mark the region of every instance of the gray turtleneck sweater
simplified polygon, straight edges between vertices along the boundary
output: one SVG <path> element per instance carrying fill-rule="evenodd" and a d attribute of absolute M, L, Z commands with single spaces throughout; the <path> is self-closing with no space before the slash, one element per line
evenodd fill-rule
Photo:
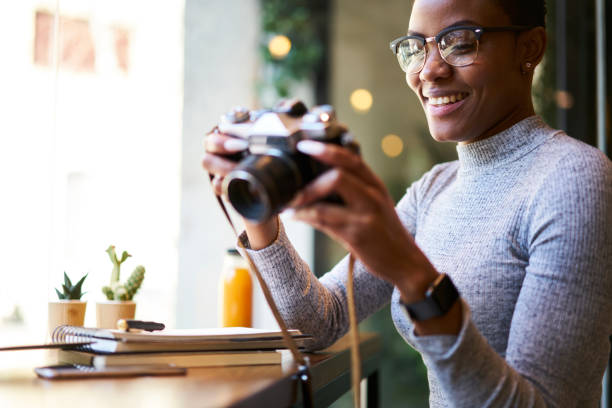
<path fill-rule="evenodd" d="M 411 186 L 396 207 L 400 219 L 437 270 L 450 276 L 460 292 L 463 305 L 463 322 L 459 335 L 416 336 L 410 321 L 398 303 L 399 293 L 391 284 L 373 276 L 357 261 L 355 271 L 356 308 L 359 318 L 363 319 L 391 301 L 392 316 L 397 329 L 407 342 L 420 352 L 428 369 L 431 406 L 483 407 L 488 406 L 527 406 L 598 407 L 601 391 L 601 381 L 609 355 L 612 330 L 612 164 L 601 152 L 548 127 L 537 117 L 531 117 L 488 139 L 457 147 L 460 160 L 436 166 Z M 312 348 L 325 347 L 348 330 L 348 317 L 345 286 L 347 265 L 346 258 L 318 281 L 291 245 L 281 225 L 277 240 L 262 250 L 249 252 L 268 283 L 288 325 L 316 335 Z"/>

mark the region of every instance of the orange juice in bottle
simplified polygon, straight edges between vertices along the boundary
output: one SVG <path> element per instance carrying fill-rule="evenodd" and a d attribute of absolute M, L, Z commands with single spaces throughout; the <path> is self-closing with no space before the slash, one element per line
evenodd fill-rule
<path fill-rule="evenodd" d="M 228 249 L 224 259 L 223 268 L 219 283 L 219 327 L 252 327 L 252 283 L 248 268 L 246 261 L 242 258 L 237 250 L 233 249 Z"/>

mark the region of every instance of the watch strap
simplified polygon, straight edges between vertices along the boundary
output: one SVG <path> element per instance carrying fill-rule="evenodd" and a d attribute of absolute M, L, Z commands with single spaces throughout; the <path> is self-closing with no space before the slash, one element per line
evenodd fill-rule
<path fill-rule="evenodd" d="M 412 320 L 417 321 L 421 321 L 445 315 L 459 297 L 459 294 L 451 279 L 445 274 L 441 274 L 428 288 L 425 295 L 425 299 L 409 304 L 399 301 L 406 310 Z"/>

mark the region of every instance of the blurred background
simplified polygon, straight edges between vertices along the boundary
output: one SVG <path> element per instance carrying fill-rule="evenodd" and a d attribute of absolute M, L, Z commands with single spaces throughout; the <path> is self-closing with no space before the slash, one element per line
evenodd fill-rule
<path fill-rule="evenodd" d="M 217 325 L 217 285 L 225 250 L 234 246 L 235 239 L 215 201 L 207 177 L 200 165 L 203 135 L 235 104 L 254 108 L 269 107 L 283 97 L 299 97 L 309 105 L 331 103 L 362 146 L 362 154 L 398 201 L 408 186 L 435 163 L 457 159 L 454 145 L 436 143 L 430 138 L 421 105 L 406 85 L 404 76 L 388 46 L 389 41 L 406 33 L 411 1 L 324 0 L 177 0 L 173 1 L 115 0 L 24 0 L 0 4 L 0 192 L 0 251 L 3 283 L 0 287 L 0 336 L 6 341 L 45 337 L 48 300 L 54 300 L 64 271 L 77 278 L 88 272 L 84 287 L 89 304 L 85 325 L 95 325 L 94 302 L 104 299 L 100 288 L 109 281 L 111 266 L 105 250 L 111 244 L 134 255 L 125 266 L 145 265 L 148 273 L 137 297 L 137 317 L 165 322 L 172 327 L 208 327 Z M 538 112 L 551 124 L 592 145 L 610 145 L 609 106 L 610 84 L 600 80 L 609 76 L 611 41 L 597 42 L 597 28 L 611 26 L 610 15 L 600 8 L 604 1 L 548 0 L 549 48 L 544 63 L 538 68 L 534 93 Z M 362 330 L 375 330 L 383 335 L 382 406 L 427 406 L 427 387 L 422 360 L 395 332 L 387 306 L 362 324 Z M 323 274 L 346 253 L 340 246 L 308 227 L 286 220 L 290 238 L 317 275 Z M 254 326 L 268 327 L 276 325 L 258 291 L 255 297 Z M 350 405 L 350 399 L 338 401 L 337 406 Z"/>

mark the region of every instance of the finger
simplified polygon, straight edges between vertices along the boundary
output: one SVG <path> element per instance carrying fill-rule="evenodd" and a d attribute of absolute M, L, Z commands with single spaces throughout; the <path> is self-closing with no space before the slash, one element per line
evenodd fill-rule
<path fill-rule="evenodd" d="M 374 174 L 359 155 L 344 147 L 328 143 L 323 143 L 311 140 L 302 140 L 297 145 L 297 149 L 301 152 L 309 155 L 324 163 L 334 167 L 339 167 L 344 168 L 358 175 L 361 180 L 366 183 L 384 189 L 384 185 L 380 179 Z"/>
<path fill-rule="evenodd" d="M 219 176 L 215 176 L 212 181 L 212 185 L 215 193 L 217 195 L 222 195 L 223 191 L 223 178 Z"/>
<path fill-rule="evenodd" d="M 344 207 L 337 205 L 326 203 L 317 203 L 310 206 L 296 209 L 293 215 L 294 219 L 306 222 L 316 228 L 331 228 L 336 229 L 344 227 L 348 224 L 346 215 L 351 213 Z"/>
<path fill-rule="evenodd" d="M 381 192 L 374 188 L 365 184 L 353 174 L 338 168 L 334 168 L 329 170 L 304 187 L 300 193 L 292 200 L 291 207 L 302 207 L 322 199 L 333 193 L 339 194 L 348 206 L 354 209 L 359 209 L 368 208 L 374 205 L 379 206 L 380 200 Z M 381 196 L 386 198 L 386 195 Z"/>
<path fill-rule="evenodd" d="M 231 171 L 235 168 L 236 164 L 235 162 L 225 159 L 220 156 L 213 154 L 205 153 L 202 160 L 202 164 L 203 168 L 209 172 L 209 173 L 223 177 L 227 175 Z"/>
<path fill-rule="evenodd" d="M 229 136 L 219 133 L 209 133 L 204 140 L 204 147 L 208 153 L 225 154 L 234 153 L 248 149 L 248 141 L 238 138 Z"/>
<path fill-rule="evenodd" d="M 357 232 L 355 228 L 356 223 L 354 219 L 355 215 L 344 207 L 336 205 L 324 203 L 319 203 L 308 207 L 296 210 L 293 216 L 293 219 L 301 221 L 324 233 L 343 245 L 349 252 L 353 249 L 351 243 Z"/>

